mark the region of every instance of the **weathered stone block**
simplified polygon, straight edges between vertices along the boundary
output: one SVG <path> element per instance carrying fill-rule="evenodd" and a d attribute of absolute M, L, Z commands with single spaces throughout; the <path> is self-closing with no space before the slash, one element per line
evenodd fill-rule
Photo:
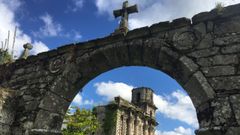
<path fill-rule="evenodd" d="M 212 21 L 208 21 L 207 24 L 207 32 L 209 33 L 213 32 L 214 27 L 214 23 Z"/>
<path fill-rule="evenodd" d="M 166 43 L 162 41 L 161 40 L 156 38 L 152 38 L 152 39 L 145 40 L 143 43 L 143 64 L 149 66 L 153 66 L 154 68 L 157 64 L 158 58 L 160 51 L 161 47 Z"/>
<path fill-rule="evenodd" d="M 53 131 L 57 132 L 55 131 L 59 131 L 61 130 L 62 120 L 63 122 L 64 115 L 61 115 L 56 113 L 52 113 L 44 110 L 40 110 L 37 115 L 35 122 L 33 125 L 32 132 L 37 131 L 35 132 L 40 131 Z"/>
<path fill-rule="evenodd" d="M 239 60 L 238 61 L 238 56 L 236 55 L 216 55 L 218 56 L 214 56 L 212 61 L 213 65 L 223 65 L 234 64 L 238 64 Z"/>
<path fill-rule="evenodd" d="M 130 59 L 129 56 L 129 49 L 127 43 L 123 42 L 121 42 L 115 45 L 116 52 L 118 59 L 122 66 L 125 65 L 129 65 L 130 61 L 128 60 Z"/>
<path fill-rule="evenodd" d="M 214 109 L 213 116 L 212 124 L 215 126 L 222 126 L 227 127 L 231 120 L 233 116 L 232 115 L 232 111 L 229 101 L 228 97 L 222 97 L 218 99 L 217 100 L 212 102 L 211 105 Z"/>
<path fill-rule="evenodd" d="M 198 49 L 204 49 L 209 48 L 213 46 L 212 41 L 213 38 L 211 34 L 206 34 L 208 35 L 205 35 L 198 45 L 195 47 Z"/>
<path fill-rule="evenodd" d="M 135 29 L 131 31 L 128 32 L 126 36 L 126 38 L 127 40 L 137 38 L 148 36 L 150 33 L 150 29 L 147 27 L 142 27 L 144 28 Z"/>
<path fill-rule="evenodd" d="M 26 69 L 23 68 L 15 70 L 14 74 L 19 75 L 23 74 L 25 70 Z"/>
<path fill-rule="evenodd" d="M 71 83 L 66 79 L 62 77 L 57 77 L 59 78 L 55 80 L 55 81 L 50 88 L 52 92 L 53 91 L 55 93 L 56 93 L 62 97 L 70 102 L 71 102 L 71 101 L 75 96 L 77 94 L 78 90 L 75 86 L 75 83 Z M 70 77 L 69 79 L 71 79 Z"/>
<path fill-rule="evenodd" d="M 227 54 L 233 53 L 240 52 L 240 45 L 239 44 L 235 44 L 237 45 L 227 46 L 222 48 L 221 51 L 222 53 Z"/>
<path fill-rule="evenodd" d="M 185 89 L 190 96 L 192 100 L 195 107 L 197 107 L 202 104 L 214 98 L 215 97 L 215 93 L 212 88 L 208 83 L 206 79 L 203 74 L 199 71 L 195 73 L 184 86 Z"/>
<path fill-rule="evenodd" d="M 201 68 L 201 69 L 205 75 L 209 77 L 218 76 L 231 75 L 235 74 L 236 70 L 235 72 L 235 67 L 231 66 L 215 66 L 213 67 L 207 67 Z"/>
<path fill-rule="evenodd" d="M 142 56 L 143 52 L 143 40 L 141 39 L 137 39 L 139 40 L 134 40 L 130 42 L 127 43 L 129 47 L 129 59 L 131 64 L 136 65 L 141 65 L 143 61 L 143 54 Z"/>
<path fill-rule="evenodd" d="M 177 28 L 186 26 L 191 25 L 191 20 L 187 18 L 183 17 L 184 18 L 179 18 L 172 21 L 171 25 L 173 28 Z"/>
<path fill-rule="evenodd" d="M 196 135 L 224 135 L 219 128 L 218 130 L 216 129 L 217 130 L 211 129 L 201 129 L 203 130 L 198 130 L 194 133 L 196 133 Z"/>
<path fill-rule="evenodd" d="M 224 65 L 234 64 L 235 65 L 239 63 L 238 57 L 237 55 L 233 55 L 229 54 L 231 55 L 218 55 L 211 57 L 205 58 L 201 58 L 197 60 L 197 63 L 200 65 L 205 67 L 205 66 L 209 67 L 207 66 Z"/>
<path fill-rule="evenodd" d="M 0 123 L 0 135 L 12 135 L 11 132 L 11 130 L 10 125 L 5 125 L 2 123 Z"/>
<path fill-rule="evenodd" d="M 90 53 L 90 58 L 91 56 L 90 61 L 92 62 L 92 66 L 94 66 L 95 70 L 97 70 L 99 72 L 104 72 L 110 69 L 111 68 L 109 63 L 108 65 L 108 61 L 107 59 L 101 51 L 97 50 L 93 51 L 95 52 Z M 74 72 L 77 74 L 78 72 L 79 71 Z"/>
<path fill-rule="evenodd" d="M 215 39 L 214 40 L 214 45 L 221 46 L 226 46 L 227 45 L 228 46 L 233 44 L 240 43 L 240 35 L 227 35 L 229 36 L 219 37 Z"/>
<path fill-rule="evenodd" d="M 222 90 L 227 90 L 240 89 L 240 76 L 230 76 L 228 77 L 218 77 L 210 78 L 209 81 L 212 87 L 217 90 L 221 89 Z"/>
<path fill-rule="evenodd" d="M 43 108 L 42 109 L 50 111 L 50 112 L 62 114 L 64 115 L 65 114 L 68 107 L 70 103 L 71 102 L 68 102 L 63 98 L 57 95 L 52 93 L 53 92 L 48 92 L 45 97 L 44 97 L 40 103 L 39 108 Z"/>
<path fill-rule="evenodd" d="M 182 51 L 187 50 L 194 48 L 196 40 L 198 40 L 198 38 L 197 38 L 195 33 L 192 31 L 179 31 L 181 32 L 176 32 L 173 37 L 173 44 L 174 48 L 175 48 Z"/>
<path fill-rule="evenodd" d="M 218 35 L 227 34 L 225 33 L 230 33 L 239 32 L 240 25 L 239 20 L 240 20 L 240 16 L 235 16 L 237 17 L 228 18 L 228 21 L 221 22 L 219 23 L 215 23 L 214 32 L 214 34 Z"/>
<path fill-rule="evenodd" d="M 232 105 L 235 116 L 236 119 L 239 125 L 240 125 L 240 105 L 239 107 L 240 103 L 240 94 L 238 94 L 230 96 L 230 100 Z"/>
<path fill-rule="evenodd" d="M 185 56 L 183 56 L 179 59 L 179 63 L 177 67 L 176 67 L 179 74 L 179 76 L 178 80 L 180 80 L 183 84 L 187 82 L 185 81 L 188 81 L 189 77 L 198 70 L 198 65 L 195 64 L 192 60 Z"/>
<path fill-rule="evenodd" d="M 227 133 L 224 135 L 239 135 L 240 133 L 240 127 L 230 127 L 229 129 L 228 127 Z"/>
<path fill-rule="evenodd" d="M 219 48 L 217 47 L 212 47 L 214 48 L 205 49 L 197 51 L 192 52 L 187 55 L 195 58 L 207 57 L 218 54 L 219 50 Z"/>
<path fill-rule="evenodd" d="M 117 50 L 114 45 L 114 44 L 112 45 L 111 43 L 111 45 L 100 48 L 100 50 L 103 54 L 105 58 L 106 56 L 107 62 L 111 67 L 119 67 L 121 64 L 119 61 L 116 50 Z"/>
<path fill-rule="evenodd" d="M 16 107 L 14 96 L 15 98 L 15 92 L 11 90 L 3 88 L 0 87 L 0 123 L 3 123 L 7 125 L 11 125 L 14 121 L 15 117 L 15 105 Z"/>
<path fill-rule="evenodd" d="M 203 12 L 198 14 L 193 16 L 192 19 L 193 24 L 195 24 L 203 22 L 209 20 L 207 21 L 212 20 L 215 18 L 216 18 L 217 15 L 216 12 Z"/>
<path fill-rule="evenodd" d="M 153 24 L 150 28 L 151 33 L 155 33 L 168 30 L 171 29 L 171 25 L 169 21 L 165 21 L 167 22 L 161 22 L 157 24 Z"/>
<path fill-rule="evenodd" d="M 25 106 L 25 110 L 29 112 L 29 111 L 33 111 L 36 110 L 39 104 L 39 101 L 35 99 L 35 100 L 27 102 L 26 101 L 24 108 Z"/>
<path fill-rule="evenodd" d="M 193 26 L 193 28 L 201 33 L 201 34 L 205 35 L 207 33 L 206 29 L 206 25 L 204 23 L 200 23 L 198 24 Z"/>

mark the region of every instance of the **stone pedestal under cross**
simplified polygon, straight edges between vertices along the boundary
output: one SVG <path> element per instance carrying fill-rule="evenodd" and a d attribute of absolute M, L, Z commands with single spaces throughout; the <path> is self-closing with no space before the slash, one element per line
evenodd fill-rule
<path fill-rule="evenodd" d="M 126 35 L 128 31 L 128 18 L 129 14 L 135 13 L 139 11 L 138 10 L 137 5 L 135 5 L 128 7 L 128 1 L 125 1 L 123 4 L 122 9 L 114 10 L 113 13 L 115 17 L 116 18 L 120 16 L 122 17 L 121 20 L 119 28 L 115 30 L 116 31 L 112 34 L 114 35 L 118 34 L 122 34 Z"/>

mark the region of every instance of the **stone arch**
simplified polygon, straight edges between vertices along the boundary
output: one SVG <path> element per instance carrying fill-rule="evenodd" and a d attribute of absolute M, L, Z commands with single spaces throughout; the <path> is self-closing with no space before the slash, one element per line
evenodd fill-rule
<path fill-rule="evenodd" d="M 179 82 L 191 97 L 197 112 L 200 128 L 196 133 L 199 135 L 231 135 L 240 134 L 240 110 L 239 106 L 240 102 L 239 84 L 240 76 L 240 29 L 239 17 L 240 4 L 224 8 L 221 12 L 215 10 L 198 14 L 193 17 L 191 21 L 185 18 L 181 18 L 168 22 L 161 22 L 150 27 L 145 27 L 128 32 L 126 36 L 120 35 L 111 35 L 107 37 L 86 42 L 67 45 L 51 51 L 28 57 L 26 60 L 21 59 L 11 64 L 0 65 L 0 92 L 6 91 L 10 92 L 8 98 L 4 98 L 0 99 L 7 104 L 0 104 L 0 113 L 5 112 L 10 113 L 12 117 L 0 118 L 0 130 L 5 129 L 4 133 L 15 134 L 49 135 L 60 134 L 60 128 L 63 117 L 68 106 L 77 92 L 81 88 L 90 80 L 100 74 L 117 67 L 134 65 L 139 66 L 147 66 L 164 72 Z M 14 98 L 16 102 L 5 102 L 5 101 Z"/>
<path fill-rule="evenodd" d="M 193 62 L 193 60 L 188 57 L 169 47 L 170 45 L 158 39 L 151 38 L 153 39 L 144 39 L 128 40 L 104 46 L 100 46 L 92 51 L 84 53 L 79 57 L 75 55 L 71 55 L 67 63 L 66 67 L 54 81 L 50 87 L 50 91 L 45 96 L 40 103 L 39 108 L 43 109 L 39 111 L 35 120 L 32 131 L 36 132 L 44 129 L 49 132 L 59 132 L 64 115 L 69 105 L 75 96 L 85 84 L 97 76 L 105 72 L 118 67 L 127 66 L 145 66 L 163 71 L 178 81 L 190 96 L 196 108 L 203 104 L 207 103 L 214 98 L 215 93 L 208 83 L 207 80 L 199 69 L 197 64 Z M 53 123 L 60 123 L 57 125 Z M 44 121 L 40 121 L 43 119 L 44 117 Z"/>

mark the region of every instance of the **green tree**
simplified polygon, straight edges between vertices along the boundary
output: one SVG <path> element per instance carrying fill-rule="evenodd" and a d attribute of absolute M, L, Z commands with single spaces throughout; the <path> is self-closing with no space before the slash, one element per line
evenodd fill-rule
<path fill-rule="evenodd" d="M 63 129 L 63 135 L 89 135 L 95 132 L 99 126 L 99 125 L 98 121 L 96 117 L 92 112 L 91 110 L 81 109 L 77 107 L 73 107 L 71 108 L 76 110 L 75 111 L 72 115 L 70 112 L 70 108 L 68 111 L 65 117 L 67 127 L 65 128 L 67 129 Z"/>
<path fill-rule="evenodd" d="M 0 49 L 0 65 L 3 64 L 10 63 L 14 60 L 12 60 L 12 56 L 7 52 L 9 51 L 5 51 Z"/>

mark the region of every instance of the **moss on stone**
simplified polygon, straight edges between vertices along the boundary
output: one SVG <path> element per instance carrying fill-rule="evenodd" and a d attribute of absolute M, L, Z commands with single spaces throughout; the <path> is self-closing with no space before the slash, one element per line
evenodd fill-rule
<path fill-rule="evenodd" d="M 217 12 L 217 13 L 221 13 L 224 9 L 224 4 L 221 2 L 217 2 L 215 8 Z"/>
<path fill-rule="evenodd" d="M 117 115 L 117 110 L 114 109 L 109 107 L 106 111 L 106 115 L 105 120 L 103 126 L 103 128 L 105 135 L 112 135 L 115 125 L 116 127 Z"/>

